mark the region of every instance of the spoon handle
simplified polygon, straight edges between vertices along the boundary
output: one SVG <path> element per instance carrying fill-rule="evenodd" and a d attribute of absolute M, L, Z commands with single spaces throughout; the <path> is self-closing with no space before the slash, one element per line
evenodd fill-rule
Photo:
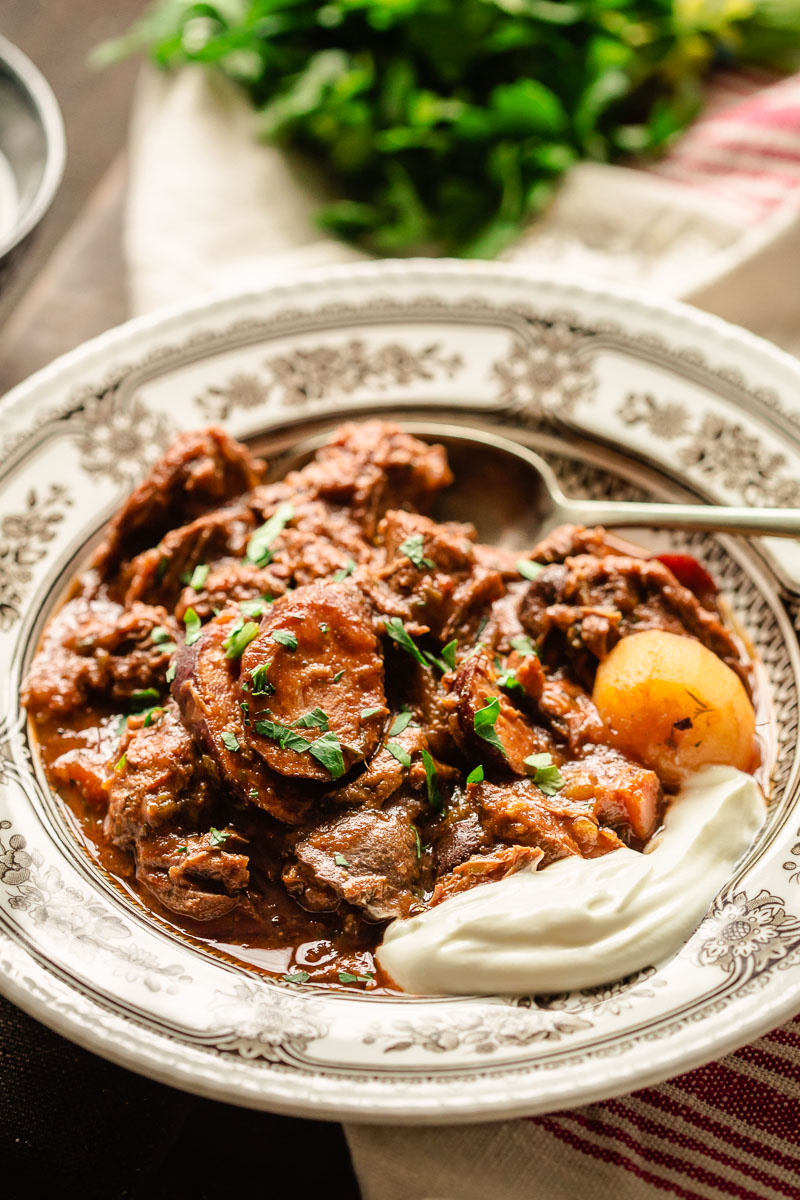
<path fill-rule="evenodd" d="M 718 532 L 748 536 L 759 535 L 793 538 L 800 538 L 800 509 L 755 508 L 671 503 L 653 503 L 582 501 L 569 501 L 569 519 L 577 523 L 605 525 L 611 527 L 657 527 Z"/>

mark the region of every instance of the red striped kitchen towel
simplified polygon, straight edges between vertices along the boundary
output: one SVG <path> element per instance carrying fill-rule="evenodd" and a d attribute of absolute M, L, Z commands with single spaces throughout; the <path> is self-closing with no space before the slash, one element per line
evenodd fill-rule
<path fill-rule="evenodd" d="M 409 1128 L 348 1126 L 346 1131 L 365 1200 L 647 1200 L 673 1196 L 686 1200 L 800 1200 L 800 1021 L 799 1017 L 732 1055 L 658 1086 L 591 1106 L 520 1120 L 474 1126 Z M 746 223 L 757 224 L 781 210 L 800 210 L 800 75 L 766 87 L 763 76 L 739 73 L 721 76 L 710 107 L 665 161 L 652 168 L 654 173 L 738 209 Z M 800 261 L 783 263 L 784 270 L 800 280 Z"/>

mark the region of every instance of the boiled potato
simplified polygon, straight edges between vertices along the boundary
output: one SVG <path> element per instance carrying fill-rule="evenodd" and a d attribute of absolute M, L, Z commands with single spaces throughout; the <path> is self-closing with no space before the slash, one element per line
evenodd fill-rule
<path fill-rule="evenodd" d="M 707 763 L 727 764 L 748 771 L 755 764 L 755 717 L 752 704 L 739 677 L 711 651 L 693 638 L 655 630 L 635 634 L 621 640 L 599 666 L 592 696 L 614 746 L 657 772 L 666 785 L 678 785 L 688 773 Z"/>

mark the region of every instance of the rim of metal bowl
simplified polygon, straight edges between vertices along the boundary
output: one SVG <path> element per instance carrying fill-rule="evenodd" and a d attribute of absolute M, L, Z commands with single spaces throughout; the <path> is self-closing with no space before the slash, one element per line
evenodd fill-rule
<path fill-rule="evenodd" d="M 66 138 L 62 114 L 54 92 L 42 73 L 22 51 L 0 35 L 0 58 L 9 67 L 28 96 L 40 120 L 45 134 L 46 154 L 42 177 L 31 201 L 18 216 L 17 220 L 7 237 L 0 241 L 0 259 L 6 255 L 22 242 L 39 223 L 49 208 L 57 192 L 62 179 L 66 158 Z"/>

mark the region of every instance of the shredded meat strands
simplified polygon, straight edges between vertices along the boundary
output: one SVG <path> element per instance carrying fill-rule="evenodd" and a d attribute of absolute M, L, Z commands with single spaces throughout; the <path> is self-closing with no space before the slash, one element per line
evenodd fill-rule
<path fill-rule="evenodd" d="M 660 823 L 664 799 L 658 776 L 609 747 L 591 693 L 594 670 L 618 640 L 634 630 L 664 629 L 696 638 L 741 673 L 740 653 L 707 591 L 702 602 L 664 564 L 607 537 L 603 530 L 561 527 L 526 556 L 544 568 L 531 582 L 500 552 L 478 544 L 472 526 L 437 522 L 427 514 L 452 479 L 443 447 L 421 442 L 390 423 L 369 421 L 342 426 L 311 462 L 276 483 L 264 483 L 265 465 L 219 428 L 182 434 L 123 505 L 68 602 L 51 619 L 23 689 L 24 702 L 35 719 L 49 777 L 73 807 L 96 854 L 157 912 L 210 941 L 274 952 L 290 983 L 310 979 L 374 986 L 373 952 L 385 923 L 522 869 L 541 869 L 565 855 L 598 856 L 625 844 L 640 848 Z"/>

